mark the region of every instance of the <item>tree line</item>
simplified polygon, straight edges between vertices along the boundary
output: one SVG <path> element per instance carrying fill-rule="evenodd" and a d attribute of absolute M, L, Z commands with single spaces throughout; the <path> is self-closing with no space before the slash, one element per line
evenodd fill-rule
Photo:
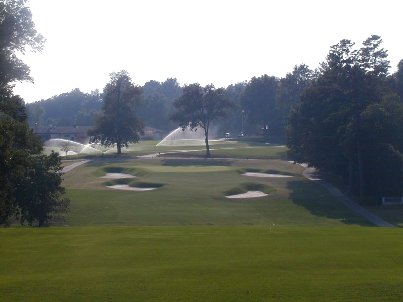
<path fill-rule="evenodd" d="M 390 66 L 386 50 L 382 48 L 382 41 L 379 36 L 373 35 L 364 41 L 358 49 L 352 41 L 346 39 L 331 47 L 330 51 L 310 85 L 303 91 L 300 101 L 291 113 L 288 128 L 288 144 L 292 158 L 299 162 L 306 162 L 324 172 L 339 176 L 352 194 L 364 202 L 378 201 L 382 196 L 403 196 L 403 190 L 403 76 L 403 59 L 398 66 L 398 70 L 395 74 L 389 75 Z"/>
<path fill-rule="evenodd" d="M 194 83 L 181 87 L 174 78 L 162 82 L 150 81 L 142 87 L 135 85 L 126 71 L 112 73 L 102 93 L 97 91 L 87 94 L 77 90 L 26 106 L 21 98 L 13 93 L 13 82 L 29 80 L 29 67 L 16 56 L 29 48 L 40 51 L 44 42 L 43 38 L 35 29 L 30 10 L 25 5 L 26 0 L 11 0 L 0 4 L 0 224 L 8 224 L 14 221 L 42 226 L 67 209 L 70 202 L 63 195 L 60 156 L 54 153 L 48 156 L 42 154 L 42 143 L 33 133 L 28 124 L 28 120 L 35 124 L 51 123 L 55 125 L 94 125 L 91 135 L 91 141 L 107 145 L 116 145 L 118 153 L 130 143 L 138 142 L 145 125 L 168 130 L 177 126 L 203 129 L 205 135 L 206 157 L 211 157 L 208 138 L 213 126 L 224 132 L 270 135 L 287 141 L 291 158 L 298 162 L 303 162 L 316 167 L 321 171 L 339 176 L 353 194 L 362 201 L 375 200 L 382 196 L 403 196 L 403 60 L 399 63 L 397 73 L 389 74 L 390 65 L 380 37 L 374 35 L 365 40 L 359 49 L 351 40 L 343 40 L 331 47 L 325 60 L 315 71 L 303 64 L 297 66 L 283 78 L 265 75 L 222 88 Z"/>
<path fill-rule="evenodd" d="M 197 83 L 184 86 L 181 96 L 173 101 L 174 110 L 169 119 L 182 127 L 199 128 L 204 132 L 207 158 L 211 156 L 208 137 L 213 123 L 218 121 L 230 128 L 231 120 L 230 111 L 241 110 L 242 121 L 245 117 L 245 131 L 256 132 L 261 128 L 272 135 L 282 135 L 285 129 L 289 154 L 296 162 L 307 163 L 322 172 L 340 177 L 351 193 L 363 202 L 371 202 L 383 196 L 403 196 L 403 127 L 402 76 L 403 59 L 399 64 L 396 74 L 389 75 L 390 65 L 386 50 L 382 48 L 382 39 L 374 34 L 362 43 L 361 48 L 356 48 L 352 41 L 345 39 L 332 46 L 324 62 L 314 72 L 304 65 L 297 66 L 283 80 L 265 75 L 251 80 L 245 84 L 233 85 L 226 89 L 208 85 L 204 87 Z M 94 131 L 92 140 L 110 145 L 116 144 L 120 154 L 122 145 L 138 141 L 144 125 L 136 117 L 135 102 L 120 105 L 124 98 L 128 101 L 135 97 L 120 98 L 123 92 L 120 85 L 112 84 L 118 78 L 126 82 L 127 92 L 132 88 L 131 80 L 125 72 L 118 74 L 112 74 L 111 85 L 104 89 L 105 96 L 114 91 L 112 99 L 105 98 L 103 118 L 99 119 Z M 141 89 L 137 87 L 137 99 L 141 94 Z M 119 116 L 124 122 L 120 126 Z M 127 124 L 131 125 L 133 129 L 127 129 Z M 118 113 L 120 106 L 123 111 Z"/>
<path fill-rule="evenodd" d="M 304 64 L 297 66 L 283 78 L 265 75 L 258 77 L 254 77 L 248 81 L 232 84 L 225 88 L 221 88 L 226 98 L 232 102 L 230 114 L 214 121 L 214 130 L 221 136 L 228 132 L 236 136 L 241 134 L 256 135 L 262 134 L 262 128 L 269 126 L 271 137 L 276 137 L 281 141 L 285 142 L 285 129 L 289 112 L 293 105 L 297 102 L 302 91 L 312 79 L 313 72 Z M 75 89 L 70 92 L 55 96 L 49 99 L 27 104 L 28 117 L 31 126 L 94 126 L 102 111 L 102 107 L 105 100 L 104 93 L 96 90 L 90 93 L 83 93 L 79 89 Z M 154 128 L 168 132 L 177 127 L 177 123 L 173 122 L 171 117 L 175 111 L 174 101 L 182 96 L 186 86 L 181 86 L 175 78 L 170 78 L 163 82 L 151 80 L 147 82 L 141 87 L 139 86 L 140 91 L 136 105 L 136 113 L 146 126 Z"/>

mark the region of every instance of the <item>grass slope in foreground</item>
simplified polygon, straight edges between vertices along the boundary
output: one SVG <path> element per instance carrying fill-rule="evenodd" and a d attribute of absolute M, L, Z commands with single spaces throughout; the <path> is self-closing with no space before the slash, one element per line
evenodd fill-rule
<path fill-rule="evenodd" d="M 403 297 L 403 259 L 402 255 L 403 245 L 401 229 L 354 227 L 319 228 L 315 227 L 272 228 L 261 226 L 226 227 L 208 226 L 188 226 L 166 227 L 86 227 L 37 229 L 17 228 L 0 230 L 2 240 L 0 280 L 0 296 L 2 301 L 231 301 L 401 301 Z"/>

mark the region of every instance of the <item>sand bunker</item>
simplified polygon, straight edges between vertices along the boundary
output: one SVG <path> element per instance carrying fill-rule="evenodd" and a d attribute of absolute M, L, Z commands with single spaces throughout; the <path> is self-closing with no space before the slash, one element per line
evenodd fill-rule
<path fill-rule="evenodd" d="M 134 178 L 137 177 L 129 174 L 119 173 L 108 173 L 104 176 L 100 178 L 113 179 L 123 179 L 130 178 Z"/>
<path fill-rule="evenodd" d="M 236 199 L 245 198 L 257 198 L 266 196 L 269 195 L 260 191 L 248 191 L 248 192 L 240 194 L 226 196 L 226 198 Z"/>
<path fill-rule="evenodd" d="M 155 189 L 157 188 L 148 188 L 132 187 L 128 185 L 124 184 L 119 184 L 121 185 L 106 186 L 109 188 L 120 190 L 132 191 L 136 191 L 140 192 L 145 191 L 150 191 Z"/>
<path fill-rule="evenodd" d="M 245 176 L 256 177 L 263 177 L 280 178 L 284 178 L 293 177 L 289 175 L 277 174 L 261 173 L 253 172 L 248 172 L 243 174 L 241 174 Z"/>

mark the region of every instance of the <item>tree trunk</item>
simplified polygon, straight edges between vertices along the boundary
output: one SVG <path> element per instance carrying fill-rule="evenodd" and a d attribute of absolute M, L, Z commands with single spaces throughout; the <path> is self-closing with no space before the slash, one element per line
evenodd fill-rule
<path fill-rule="evenodd" d="M 117 143 L 116 141 L 117 147 L 117 154 L 120 155 L 121 153 L 121 142 L 119 134 L 117 137 Z"/>
<path fill-rule="evenodd" d="M 211 156 L 209 144 L 208 137 L 208 129 L 209 128 L 205 129 L 205 137 L 206 153 L 206 158 L 210 158 Z"/>
<path fill-rule="evenodd" d="M 350 194 L 354 194 L 354 175 L 353 160 L 351 160 L 349 161 L 348 176 L 348 189 Z"/>
<path fill-rule="evenodd" d="M 363 168 L 362 153 L 360 141 L 360 116 L 358 112 L 356 112 L 355 116 L 356 136 L 356 142 L 357 162 L 358 175 L 359 197 L 359 198 L 361 202 L 364 194 L 364 177 Z"/>
<path fill-rule="evenodd" d="M 359 140 L 357 140 L 357 156 L 358 172 L 359 190 L 359 195 L 360 201 L 362 201 L 364 193 L 364 178 L 362 158 L 361 147 Z"/>

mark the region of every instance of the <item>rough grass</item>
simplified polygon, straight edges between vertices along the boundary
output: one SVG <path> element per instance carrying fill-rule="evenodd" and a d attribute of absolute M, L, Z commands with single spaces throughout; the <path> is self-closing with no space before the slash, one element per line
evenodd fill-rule
<path fill-rule="evenodd" d="M 2 240 L 0 280 L 0 296 L 2 301 L 174 301 L 385 301 L 401 301 L 403 297 L 403 259 L 401 255 L 403 245 L 401 229 L 353 227 L 321 228 L 315 227 L 292 228 L 272 226 L 211 227 L 207 226 L 151 227 L 101 227 L 30 229 L 25 228 L 1 229 L 0 234 Z"/>

